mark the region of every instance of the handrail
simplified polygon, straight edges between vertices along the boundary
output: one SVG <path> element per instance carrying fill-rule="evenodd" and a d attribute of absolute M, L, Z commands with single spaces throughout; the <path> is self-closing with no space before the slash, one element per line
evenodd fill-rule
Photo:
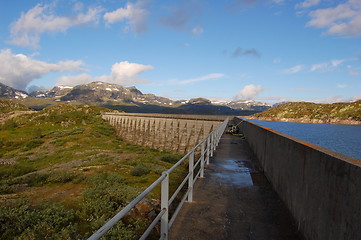
<path fill-rule="evenodd" d="M 138 203 L 151 191 L 159 184 L 161 183 L 161 210 L 143 234 L 140 239 L 145 239 L 160 220 L 161 226 L 161 234 L 160 239 L 168 239 L 169 230 L 185 201 L 192 202 L 193 194 L 193 186 L 198 177 L 203 177 L 204 169 L 205 164 L 209 164 L 209 158 L 213 156 L 213 152 L 216 148 L 223 133 L 224 132 L 228 122 L 228 117 L 213 131 L 209 134 L 168 170 L 162 173 L 162 175 L 145 190 L 133 200 L 105 224 L 92 235 L 87 240 L 96 240 L 100 238 L 112 227 L 119 221 Z M 188 164 L 189 168 L 189 172 L 172 196 L 169 199 L 169 177 L 171 172 L 177 167 L 184 162 L 188 157 L 189 161 Z M 170 220 L 169 219 L 169 207 L 183 187 L 188 180 L 188 188 L 177 207 Z M 196 151 L 201 145 L 201 155 L 199 159 L 198 158 L 195 165 L 194 163 L 194 156 Z M 200 162 L 200 166 L 197 173 L 194 172 L 198 166 Z"/>

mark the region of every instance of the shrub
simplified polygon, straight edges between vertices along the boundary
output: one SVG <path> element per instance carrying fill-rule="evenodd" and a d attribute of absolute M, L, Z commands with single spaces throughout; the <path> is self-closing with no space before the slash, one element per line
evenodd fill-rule
<path fill-rule="evenodd" d="M 135 167 L 131 170 L 130 174 L 133 176 L 142 176 L 147 174 L 151 171 L 148 168 L 142 165 L 139 165 Z"/>
<path fill-rule="evenodd" d="M 164 162 L 172 163 L 176 163 L 177 162 L 181 159 L 180 157 L 176 155 L 169 154 L 167 155 L 161 156 L 160 160 Z"/>
<path fill-rule="evenodd" d="M 7 120 L 3 125 L 0 125 L 0 130 L 12 130 L 18 127 L 18 124 L 12 119 Z"/>
<path fill-rule="evenodd" d="M 2 239 L 72 239 L 76 238 L 76 216 L 74 211 L 65 209 L 61 204 L 45 204 L 35 207 L 37 208 L 31 207 L 27 201 L 23 199 L 21 199 L 10 205 L 6 206 L 0 206 L 0 235 Z"/>
<path fill-rule="evenodd" d="M 66 183 L 71 181 L 76 178 L 76 174 L 72 173 L 70 173 L 62 171 L 57 171 L 49 174 L 47 181 L 49 183 Z"/>
<path fill-rule="evenodd" d="M 17 189 L 16 186 L 12 185 L 14 184 L 8 180 L 4 180 L 6 181 L 1 181 L 0 184 L 0 194 L 10 194 L 16 192 Z"/>
<path fill-rule="evenodd" d="M 20 182 L 25 183 L 29 186 L 32 187 L 36 187 L 41 186 L 47 183 L 49 175 L 50 174 L 41 174 L 35 173 L 26 177 L 21 180 L 20 181 Z"/>
<path fill-rule="evenodd" d="M 116 174 L 103 173 L 99 175 L 89 178 L 88 182 L 93 186 L 87 189 L 83 192 L 83 201 L 79 215 L 84 221 L 98 221 L 105 223 L 104 221 L 111 217 L 115 214 L 118 209 L 126 204 L 128 200 L 131 200 L 136 197 L 139 193 L 134 187 L 128 186 L 126 180 L 122 177 Z"/>
<path fill-rule="evenodd" d="M 34 140 L 30 140 L 23 148 L 23 151 L 28 151 L 42 145 L 44 142 L 44 140 L 38 139 L 32 139 Z"/>
<path fill-rule="evenodd" d="M 19 165 L 21 164 L 13 164 L 15 165 L 10 165 L 4 166 L 0 168 L 0 179 L 7 179 L 12 177 L 16 177 L 35 171 L 36 169 L 32 168 L 34 167 Z"/>

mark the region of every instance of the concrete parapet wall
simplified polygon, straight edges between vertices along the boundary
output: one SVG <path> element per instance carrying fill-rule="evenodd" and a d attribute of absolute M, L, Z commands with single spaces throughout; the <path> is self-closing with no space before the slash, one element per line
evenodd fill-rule
<path fill-rule="evenodd" d="M 261 164 L 266 175 L 276 191 L 287 206 L 296 221 L 299 229 L 306 239 L 313 240 L 361 240 L 361 161 L 303 141 L 264 127 L 236 118 L 236 122 L 244 121 L 239 126 Z"/>
<path fill-rule="evenodd" d="M 160 150 L 166 150 L 172 152 L 185 153 L 187 152 L 204 138 L 222 122 L 219 121 L 201 119 L 196 116 L 193 119 L 189 116 L 182 118 L 181 117 L 186 115 L 181 115 L 177 120 L 176 115 L 164 115 L 158 114 L 154 115 L 144 114 L 109 114 L 103 114 L 103 118 L 108 121 L 115 127 L 117 136 L 118 136 L 126 141 L 136 144 L 151 147 Z"/>
<path fill-rule="evenodd" d="M 104 115 L 102 116 L 127 116 L 138 117 L 157 118 L 178 119 L 198 120 L 211 121 L 218 121 L 222 122 L 229 116 L 215 115 L 197 115 L 177 114 L 167 114 L 147 113 L 115 113 L 107 112 L 102 114 Z"/>

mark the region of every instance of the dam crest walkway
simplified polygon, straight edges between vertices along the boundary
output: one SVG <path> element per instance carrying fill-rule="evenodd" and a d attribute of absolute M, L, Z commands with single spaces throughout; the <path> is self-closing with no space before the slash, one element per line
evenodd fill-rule
<path fill-rule="evenodd" d="M 204 178 L 200 178 L 195 184 L 193 202 L 188 202 L 184 205 L 170 230 L 169 240 L 206 240 L 215 239 L 220 240 L 224 239 L 231 240 L 246 240 L 283 239 L 292 240 L 301 239 L 298 234 L 293 220 L 289 212 L 272 187 L 264 175 L 251 151 L 247 141 L 239 137 L 227 134 L 223 134 L 214 156 L 210 159 L 210 163 L 207 167 L 205 173 Z"/>

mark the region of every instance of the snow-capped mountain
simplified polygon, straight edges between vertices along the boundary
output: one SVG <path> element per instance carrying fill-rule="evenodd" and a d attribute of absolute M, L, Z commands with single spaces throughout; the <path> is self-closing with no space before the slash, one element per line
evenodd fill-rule
<path fill-rule="evenodd" d="M 272 106 L 266 103 L 254 101 L 255 100 L 238 100 L 234 101 L 212 102 L 214 104 L 220 105 L 227 106 L 233 109 L 243 110 L 247 110 L 262 111 L 266 110 L 272 107 Z"/>
<path fill-rule="evenodd" d="M 11 98 L 20 99 L 29 97 L 29 96 L 26 92 L 19 90 L 17 90 L 13 88 L 8 86 L 1 83 L 0 84 L 0 97 L 5 98 Z"/>
<path fill-rule="evenodd" d="M 242 111 L 255 112 L 263 111 L 271 108 L 271 105 L 264 103 L 251 100 L 243 100 L 223 102 L 217 102 L 202 98 L 196 98 L 188 100 L 182 100 L 174 101 L 170 99 L 152 94 L 144 94 L 135 87 L 126 87 L 116 84 L 101 82 L 93 82 L 88 84 L 80 85 L 72 87 L 68 86 L 56 86 L 50 90 L 34 91 L 29 95 L 33 98 L 45 98 L 49 100 L 60 102 L 76 102 L 109 107 L 118 106 L 119 110 L 130 111 L 126 106 L 132 106 L 138 109 L 147 108 L 149 112 L 153 111 L 155 106 L 158 112 L 168 111 L 172 113 L 175 107 L 182 113 L 192 113 L 196 114 L 205 110 L 212 114 L 227 114 L 231 115 L 241 113 Z M 1 96 L 9 98 L 22 98 L 30 96 L 25 92 L 16 90 L 1 84 L 1 89 L 3 92 Z M 163 108 L 173 108 L 173 110 Z M 120 108 L 121 104 L 124 107 Z"/>

